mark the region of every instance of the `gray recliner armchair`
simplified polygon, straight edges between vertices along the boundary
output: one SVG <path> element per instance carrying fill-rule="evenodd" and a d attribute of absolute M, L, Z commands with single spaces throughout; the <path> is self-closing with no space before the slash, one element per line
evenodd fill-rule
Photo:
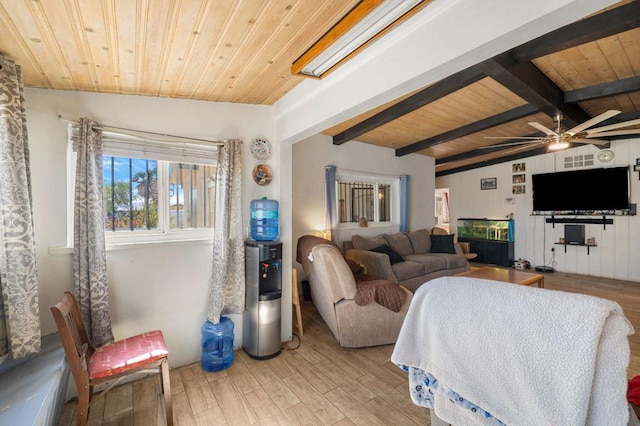
<path fill-rule="evenodd" d="M 355 299 L 357 289 L 356 280 L 341 251 L 330 241 L 311 236 L 302 236 L 298 242 L 298 260 L 308 275 L 313 303 L 340 345 L 346 347 L 364 347 L 395 343 L 413 295 L 410 291 L 400 285 L 400 287 L 407 295 L 399 313 L 395 312 L 379 304 L 372 302 L 363 306 L 356 304 Z"/>

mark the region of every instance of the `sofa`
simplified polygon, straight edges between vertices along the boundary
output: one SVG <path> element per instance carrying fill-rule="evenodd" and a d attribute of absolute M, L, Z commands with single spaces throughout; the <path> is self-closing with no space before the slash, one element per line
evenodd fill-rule
<path fill-rule="evenodd" d="M 303 267 L 308 276 L 313 303 L 339 344 L 344 347 L 361 347 L 382 345 L 395 343 L 413 295 L 410 291 L 394 282 L 387 282 L 389 290 L 395 291 L 397 312 L 374 301 L 363 305 L 358 298 L 362 293 L 361 288 L 367 288 L 369 284 L 360 280 L 363 276 L 354 271 L 345 258 L 341 250 L 331 241 L 306 234 L 297 241 L 297 260 Z"/>
<path fill-rule="evenodd" d="M 470 270 L 470 266 L 459 244 L 454 243 L 454 235 L 434 235 L 427 228 L 415 231 L 390 234 L 384 234 L 371 238 L 358 235 L 354 235 L 349 243 L 344 244 L 345 258 L 363 266 L 367 274 L 374 276 L 378 278 L 395 282 L 414 292 L 425 282 L 438 277 L 453 275 Z"/>

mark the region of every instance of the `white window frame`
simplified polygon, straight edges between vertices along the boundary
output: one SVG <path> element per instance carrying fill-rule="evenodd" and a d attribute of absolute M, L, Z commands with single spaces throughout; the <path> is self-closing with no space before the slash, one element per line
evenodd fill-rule
<path fill-rule="evenodd" d="M 379 185 L 390 185 L 391 189 L 390 211 L 391 215 L 391 220 L 382 222 L 378 221 L 379 215 L 379 203 L 374 202 L 374 220 L 368 220 L 368 227 L 385 227 L 399 225 L 400 209 L 400 177 L 356 171 L 338 169 L 336 176 L 336 194 L 335 205 L 338 209 L 339 203 L 338 185 L 340 181 L 351 181 L 356 182 L 369 183 L 374 185 L 374 193 L 378 193 L 378 189 Z M 355 222 L 342 223 L 338 222 L 338 229 L 358 228 L 359 224 Z"/>
<path fill-rule="evenodd" d="M 109 231 L 105 229 L 106 246 L 110 247 L 138 244 L 160 243 L 164 242 L 213 241 L 214 228 L 193 228 L 174 230 L 170 230 L 168 205 L 166 198 L 168 193 L 169 181 L 168 165 L 172 162 L 180 162 L 187 164 L 212 165 L 211 161 L 207 164 L 196 162 L 191 159 L 186 160 L 176 159 L 172 160 L 166 159 L 154 159 L 158 164 L 158 212 L 159 220 L 158 229 L 152 230 L 118 231 Z M 76 156 L 72 146 L 73 124 L 68 124 L 67 171 L 67 247 L 73 247 L 74 220 L 74 211 Z M 140 158 L 132 152 L 128 157 L 126 149 L 111 150 L 105 148 L 102 156 L 109 156 L 129 158 Z"/>

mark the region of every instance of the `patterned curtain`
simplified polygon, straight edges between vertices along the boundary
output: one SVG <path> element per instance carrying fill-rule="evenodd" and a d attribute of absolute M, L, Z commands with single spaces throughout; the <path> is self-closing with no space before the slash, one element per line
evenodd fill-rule
<path fill-rule="evenodd" d="M 40 351 L 40 330 L 38 289 L 34 231 L 33 224 L 29 157 L 24 94 L 20 67 L 0 55 L 0 291 L 2 303 L 0 305 L 0 356 L 11 352 L 12 358 L 19 358 Z"/>
<path fill-rule="evenodd" d="M 409 229 L 409 193 L 408 189 L 409 177 L 408 175 L 401 175 L 400 178 L 400 225 L 399 230 L 402 232 L 407 232 Z"/>
<path fill-rule="evenodd" d="M 337 167 L 333 165 L 325 166 L 325 191 L 326 213 L 325 226 L 331 230 L 331 238 L 334 243 L 337 243 L 337 232 L 338 222 L 336 202 L 336 181 Z"/>
<path fill-rule="evenodd" d="M 242 225 L 241 194 L 242 177 L 241 156 L 241 148 L 242 142 L 238 140 L 227 141 L 219 150 L 218 157 L 215 196 L 216 210 L 214 227 L 213 260 L 207 320 L 217 325 L 221 314 L 243 313 L 245 304 L 245 280 L 244 245 Z"/>
<path fill-rule="evenodd" d="M 80 134 L 77 146 L 77 162 L 75 184 L 74 217 L 74 250 L 73 255 L 74 287 L 84 322 L 90 338 L 95 346 L 100 346 L 113 341 L 108 295 L 103 199 L 102 142 L 102 133 L 98 124 L 83 117 L 80 122 Z"/>

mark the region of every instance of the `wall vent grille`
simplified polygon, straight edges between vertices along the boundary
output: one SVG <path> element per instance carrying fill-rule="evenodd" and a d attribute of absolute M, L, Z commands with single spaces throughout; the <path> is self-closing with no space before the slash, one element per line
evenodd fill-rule
<path fill-rule="evenodd" d="M 585 167 L 594 166 L 594 154 L 585 154 L 581 155 L 569 156 L 564 158 L 564 168 L 569 169 Z"/>

